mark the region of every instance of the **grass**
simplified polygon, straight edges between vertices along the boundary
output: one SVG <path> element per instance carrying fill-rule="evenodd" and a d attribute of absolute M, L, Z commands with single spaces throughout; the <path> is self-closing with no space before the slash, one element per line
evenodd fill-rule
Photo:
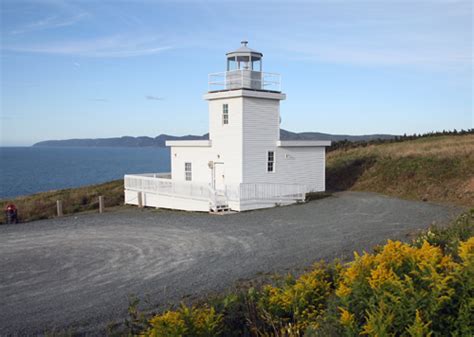
<path fill-rule="evenodd" d="M 104 198 L 105 207 L 110 207 L 123 205 L 124 199 L 124 193 L 123 180 L 117 180 L 106 183 L 76 188 L 59 190 L 40 193 L 21 197 L 17 197 L 11 200 L 1 200 L 0 204 L 4 208 L 6 204 L 12 202 L 18 207 L 19 222 L 31 221 L 50 218 L 56 216 L 56 200 L 62 200 L 63 208 L 63 213 L 66 215 L 86 211 L 97 210 L 99 206 L 98 197 L 102 195 Z M 5 219 L 1 216 L 0 223 L 4 223 Z"/>
<path fill-rule="evenodd" d="M 376 192 L 403 198 L 428 201 L 447 202 L 467 206 L 474 206 L 474 134 L 459 136 L 443 136 L 423 138 L 405 142 L 374 145 L 357 148 L 336 150 L 328 153 L 327 158 L 327 189 L 332 190 L 345 190 L 368 191 Z"/>

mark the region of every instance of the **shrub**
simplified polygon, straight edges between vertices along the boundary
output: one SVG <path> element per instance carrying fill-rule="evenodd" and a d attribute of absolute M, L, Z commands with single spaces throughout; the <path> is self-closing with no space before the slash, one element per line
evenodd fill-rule
<path fill-rule="evenodd" d="M 340 323 L 345 327 L 347 335 L 362 334 L 372 336 L 412 336 L 433 334 L 441 337 L 450 331 L 453 335 L 464 335 L 462 330 L 466 329 L 473 333 L 471 321 L 466 317 L 473 303 L 472 282 L 472 269 L 474 265 L 472 260 L 474 237 L 459 245 L 459 253 L 463 263 L 458 263 L 449 255 L 445 255 L 440 247 L 433 246 L 426 241 L 418 248 L 404 243 L 389 241 L 378 254 L 355 255 L 355 259 L 344 272 L 336 292 L 340 302 Z"/>
<path fill-rule="evenodd" d="M 217 313 L 213 307 L 205 307 L 197 308 L 193 306 L 189 307 L 183 304 L 182 304 L 178 311 L 167 311 L 163 314 L 154 316 L 150 321 L 151 326 L 142 336 L 165 337 L 193 336 L 200 337 L 206 337 L 219 336 L 222 328 L 222 315 Z"/>
<path fill-rule="evenodd" d="M 474 235 L 474 208 L 469 211 L 462 214 L 447 228 L 443 228 L 432 226 L 429 230 L 422 233 L 414 240 L 414 246 L 420 247 L 426 241 L 432 245 L 440 247 L 446 254 L 450 254 L 457 258 L 457 254 L 459 243 L 467 240 Z"/>
<path fill-rule="evenodd" d="M 259 310 L 265 314 L 269 324 L 273 326 L 280 326 L 292 330 L 303 330 L 312 324 L 326 307 L 326 303 L 333 283 L 327 267 L 322 263 L 315 265 L 313 270 L 300 276 L 297 280 L 290 276 L 285 281 L 283 285 L 278 286 L 268 285 L 264 287 L 258 306 Z"/>

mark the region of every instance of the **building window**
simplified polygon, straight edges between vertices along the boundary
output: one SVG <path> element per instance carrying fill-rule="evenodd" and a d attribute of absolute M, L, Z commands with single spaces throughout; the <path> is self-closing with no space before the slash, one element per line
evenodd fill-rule
<path fill-rule="evenodd" d="M 275 162 L 274 151 L 268 151 L 267 160 L 267 172 L 274 172 L 275 170 Z"/>
<path fill-rule="evenodd" d="M 187 181 L 191 181 L 192 179 L 192 166 L 190 162 L 186 162 L 185 165 L 185 180 Z"/>
<path fill-rule="evenodd" d="M 222 123 L 226 125 L 227 124 L 229 124 L 229 119 L 228 108 L 228 104 L 223 104 L 222 121 Z"/>

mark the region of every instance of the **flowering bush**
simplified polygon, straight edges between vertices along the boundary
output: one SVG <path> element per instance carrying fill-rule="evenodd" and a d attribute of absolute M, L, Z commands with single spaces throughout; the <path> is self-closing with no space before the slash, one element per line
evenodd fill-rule
<path fill-rule="evenodd" d="M 462 329 L 472 329 L 472 322 L 460 316 L 466 316 L 473 303 L 472 283 L 474 278 L 470 278 L 474 265 L 472 260 L 474 237 L 459 245 L 459 255 L 462 259 L 462 263 L 456 263 L 450 255 L 444 255 L 441 248 L 431 245 L 426 240 L 419 249 L 404 243 L 389 241 L 378 254 L 355 255 L 355 259 L 344 272 L 336 292 L 340 302 L 340 321 L 348 335 L 388 336 L 392 335 L 423 336 L 432 334 L 442 336 L 449 332 L 453 335 L 464 335 Z"/>
<path fill-rule="evenodd" d="M 320 263 L 315 265 L 313 270 L 295 279 L 291 276 L 287 278 L 283 285 L 278 286 L 268 285 L 264 287 L 258 305 L 258 309 L 263 313 L 267 315 L 263 316 L 268 320 L 271 325 L 284 326 L 283 330 L 297 331 L 302 330 L 315 323 L 317 317 L 322 314 L 326 307 L 326 303 L 329 296 L 333 291 L 333 281 L 326 265 Z"/>
<path fill-rule="evenodd" d="M 201 337 L 205 337 L 218 336 L 221 331 L 222 315 L 216 313 L 214 308 L 202 307 L 203 308 L 189 307 L 182 305 L 178 311 L 168 311 L 160 315 L 154 316 L 149 322 L 151 326 L 142 336 L 159 337 L 165 336 L 170 337 L 192 336 Z"/>

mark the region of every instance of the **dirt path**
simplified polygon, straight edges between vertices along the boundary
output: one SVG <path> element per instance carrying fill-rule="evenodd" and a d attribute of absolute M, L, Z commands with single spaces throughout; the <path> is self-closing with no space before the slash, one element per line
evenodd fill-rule
<path fill-rule="evenodd" d="M 128 209 L 101 215 L 91 214 L 17 225 L 0 226 L 0 335 L 41 333 L 48 329 L 72 327 L 74 331 L 95 334 L 103 332 L 108 322 L 123 319 L 126 312 L 129 294 L 148 295 L 153 305 L 175 302 L 188 295 L 194 296 L 229 287 L 238 279 L 255 277 L 260 272 L 281 272 L 304 267 L 319 259 L 350 256 L 354 250 L 368 249 L 388 238 L 403 239 L 411 231 L 426 227 L 433 222 L 444 223 L 459 213 L 460 209 L 426 203 L 406 201 L 368 193 L 344 192 L 332 197 L 304 204 L 224 216 L 168 211 Z"/>

